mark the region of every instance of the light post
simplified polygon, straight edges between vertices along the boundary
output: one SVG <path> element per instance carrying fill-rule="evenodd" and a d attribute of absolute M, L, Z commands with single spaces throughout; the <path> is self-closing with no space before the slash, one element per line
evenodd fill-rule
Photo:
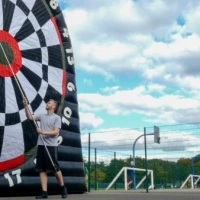
<path fill-rule="evenodd" d="M 154 133 L 152 133 L 146 134 L 146 136 L 153 135 L 154 135 L 154 142 L 156 143 L 160 143 L 160 132 L 159 127 L 155 126 L 154 127 Z M 136 166 L 135 151 L 135 147 L 136 143 L 139 139 L 145 135 L 145 134 L 143 134 L 138 137 L 136 139 L 133 144 L 133 158 L 134 166 Z M 135 190 L 136 188 L 136 175 L 134 170 L 133 177 L 133 186 Z"/>

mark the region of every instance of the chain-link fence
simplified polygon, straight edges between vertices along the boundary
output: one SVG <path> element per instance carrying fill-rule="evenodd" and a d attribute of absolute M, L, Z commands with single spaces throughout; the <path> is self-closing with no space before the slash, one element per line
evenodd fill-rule
<path fill-rule="evenodd" d="M 146 147 L 147 159 L 145 159 L 145 150 L 144 129 L 118 129 L 85 134 L 82 137 L 82 147 L 86 173 L 86 177 L 88 185 L 88 190 L 105 190 L 110 183 L 121 169 L 121 168 L 129 165 L 130 161 L 135 160 L 135 168 L 149 169 L 154 171 L 154 184 L 155 188 L 180 188 L 183 183 L 190 174 L 200 175 L 200 160 L 198 154 L 200 147 L 199 133 L 200 123 L 192 123 L 190 124 L 184 124 L 164 126 L 160 126 L 160 144 L 154 142 L 154 127 L 145 128 L 146 132 Z M 124 174 L 122 174 L 111 188 L 114 189 L 120 189 L 124 188 Z M 134 182 L 137 185 L 146 174 L 146 172 L 137 172 L 136 170 L 132 186 L 135 187 Z M 185 187 L 190 188 L 192 183 L 188 181 Z M 148 177 L 146 183 L 150 185 L 150 177 Z M 141 188 L 145 188 L 145 182 L 139 186 Z"/>

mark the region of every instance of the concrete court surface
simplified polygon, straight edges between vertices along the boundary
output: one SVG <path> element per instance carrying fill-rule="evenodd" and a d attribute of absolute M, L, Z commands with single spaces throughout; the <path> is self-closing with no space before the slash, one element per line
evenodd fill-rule
<path fill-rule="evenodd" d="M 185 190 L 177 189 L 175 190 L 151 190 L 147 194 L 145 190 L 131 191 L 118 190 L 116 191 L 112 190 L 108 191 L 94 191 L 84 194 L 69 194 L 67 200 L 200 200 L 200 189 L 190 190 Z M 30 200 L 35 199 L 35 196 L 31 196 L 27 197 L 0 197 L 0 200 Z M 62 199 L 60 195 L 49 195 L 48 199 Z"/>

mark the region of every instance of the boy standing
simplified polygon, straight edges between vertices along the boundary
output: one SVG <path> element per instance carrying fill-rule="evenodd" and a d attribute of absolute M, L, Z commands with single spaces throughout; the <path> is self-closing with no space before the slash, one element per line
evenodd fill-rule
<path fill-rule="evenodd" d="M 26 98 L 23 98 L 23 102 L 25 109 L 25 111 L 26 115 L 29 120 L 40 121 L 40 129 L 38 126 L 37 131 L 39 135 L 37 143 L 38 147 L 37 151 L 37 155 L 36 170 L 39 172 L 40 176 L 40 180 L 42 188 L 42 194 L 38 196 L 36 196 L 36 199 L 41 199 L 48 198 L 47 187 L 47 173 L 52 172 L 54 172 L 56 178 L 61 188 L 61 192 L 62 198 L 67 198 L 67 190 L 64 184 L 63 177 L 59 167 L 59 165 L 57 161 L 57 150 L 58 148 L 57 137 L 59 133 L 61 126 L 61 117 L 54 113 L 57 108 L 57 103 L 55 100 L 51 99 L 47 102 L 46 107 L 47 112 L 46 114 L 36 115 L 31 115 L 31 114 L 28 107 L 28 103 Z M 48 150 L 49 154 L 47 154 L 47 152 L 46 147 Z"/>

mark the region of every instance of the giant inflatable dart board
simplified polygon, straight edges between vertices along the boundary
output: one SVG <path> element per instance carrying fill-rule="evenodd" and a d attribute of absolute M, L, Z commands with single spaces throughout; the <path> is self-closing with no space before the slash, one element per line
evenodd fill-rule
<path fill-rule="evenodd" d="M 69 193 L 82 193 L 86 191 L 86 187 L 81 145 L 77 95 L 75 79 L 75 74 L 73 53 L 70 39 L 65 21 L 62 13 L 56 0 L 0 0 L 0 196 L 27 195 L 34 195 L 41 191 L 40 180 L 37 172 L 35 172 L 35 162 L 36 144 L 38 135 L 33 123 L 27 120 L 22 102 L 22 93 L 29 99 L 29 108 L 33 114 L 46 112 L 45 107 L 46 102 L 51 98 L 55 99 L 60 103 L 57 112 L 61 117 L 62 121 L 62 127 L 58 141 L 59 145 L 58 158 L 62 173 Z M 53 174 L 48 178 L 48 190 L 53 194 L 59 193 L 59 186 Z"/>

